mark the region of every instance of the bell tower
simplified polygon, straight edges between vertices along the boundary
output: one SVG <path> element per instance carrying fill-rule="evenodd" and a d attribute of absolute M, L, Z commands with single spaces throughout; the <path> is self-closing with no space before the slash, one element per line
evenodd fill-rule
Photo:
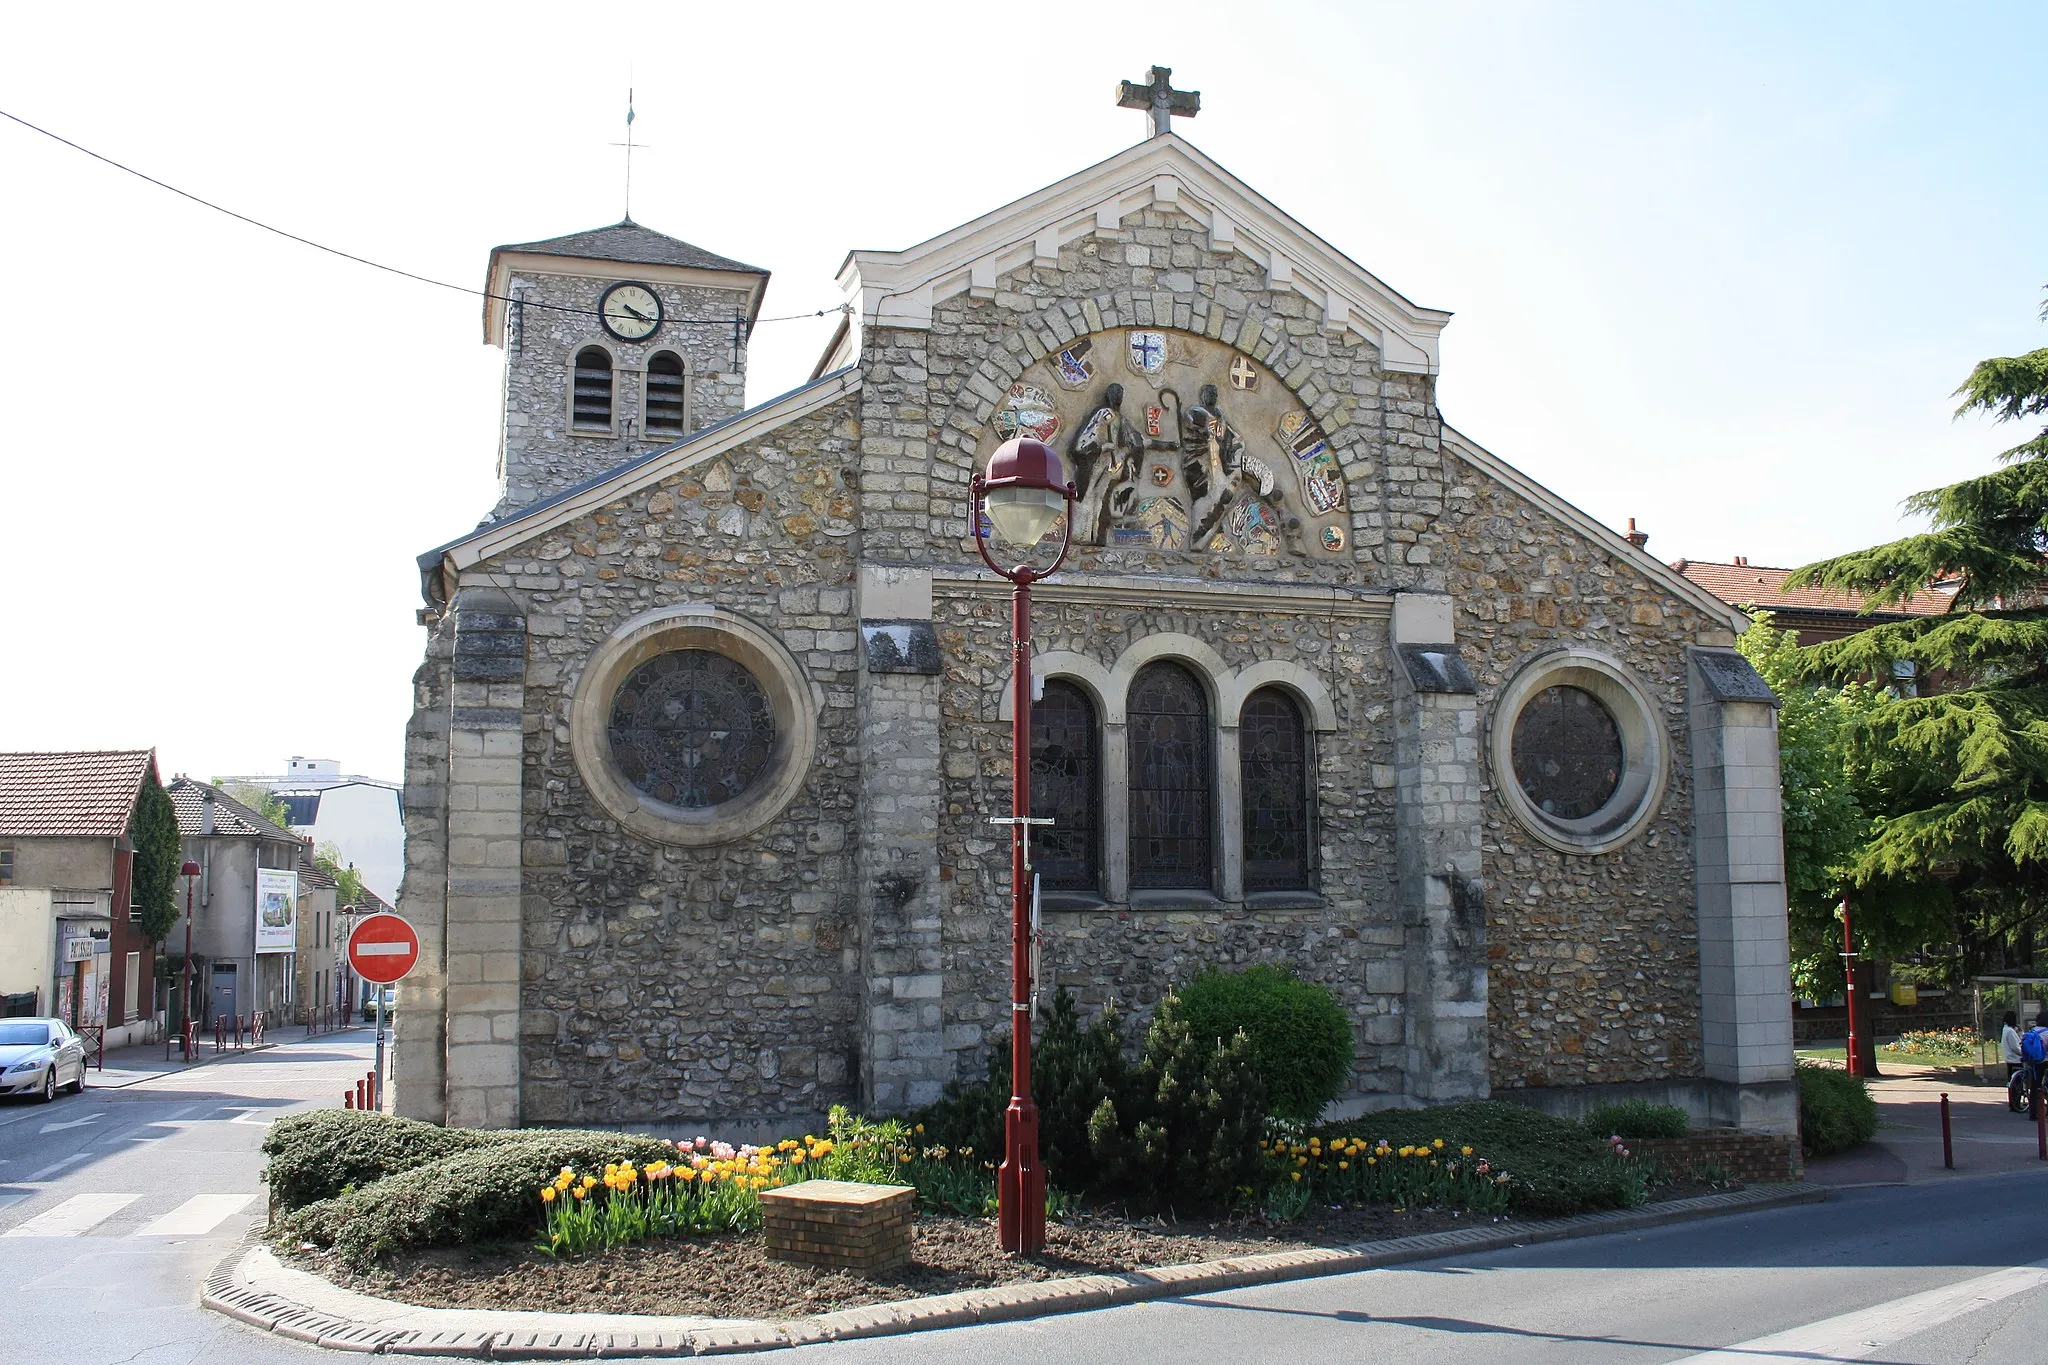
<path fill-rule="evenodd" d="M 769 274 L 625 220 L 612 226 L 550 239 L 495 248 L 490 255 L 484 313 L 485 340 L 506 353 L 495 517 L 540 500 L 742 410 L 747 347 Z"/>

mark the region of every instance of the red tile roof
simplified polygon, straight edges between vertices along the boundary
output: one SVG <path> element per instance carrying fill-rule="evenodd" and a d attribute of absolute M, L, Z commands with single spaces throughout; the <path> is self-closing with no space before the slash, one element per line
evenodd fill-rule
<path fill-rule="evenodd" d="M 0 753 L 0 836 L 45 837 L 118 837 L 126 833 L 145 774 L 154 772 L 154 750 L 47 753 L 23 752 Z"/>
<path fill-rule="evenodd" d="M 1782 592 L 1782 585 L 1793 569 L 1679 559 L 1670 565 L 1689 579 L 1730 604 L 1764 608 L 1795 608 L 1861 614 L 1864 600 L 1858 595 L 1833 589 L 1809 587 Z M 1936 615 L 1949 611 L 1951 595 L 1931 587 L 1920 590 L 1902 604 L 1888 604 L 1871 615 Z"/>

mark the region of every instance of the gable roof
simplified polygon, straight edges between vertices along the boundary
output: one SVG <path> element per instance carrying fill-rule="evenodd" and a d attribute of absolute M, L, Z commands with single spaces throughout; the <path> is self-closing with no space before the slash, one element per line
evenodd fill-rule
<path fill-rule="evenodd" d="M 766 270 L 726 258 L 626 219 L 614 225 L 532 242 L 497 246 L 489 254 L 483 304 L 484 339 L 488 344 L 502 345 L 513 271 L 523 268 L 538 273 L 610 275 L 635 274 L 647 281 L 710 287 L 744 294 L 744 325 L 748 335 L 757 319 L 769 277 Z M 579 272 L 570 262 L 587 262 L 598 269 Z M 631 266 L 639 269 L 622 273 L 616 266 Z"/>
<path fill-rule="evenodd" d="M 213 799 L 213 836 L 253 836 L 302 842 L 298 836 L 268 820 L 259 812 L 233 798 L 219 788 L 184 777 L 177 777 L 168 788 L 177 811 L 181 837 L 198 837 L 205 833 L 205 808 L 209 793 Z"/>
<path fill-rule="evenodd" d="M 1793 569 L 1680 559 L 1670 566 L 1724 601 L 1740 606 L 1820 612 L 1878 620 L 1948 613 L 1954 599 L 1934 586 L 1921 589 L 1903 602 L 1865 613 L 1861 595 L 1823 587 L 1805 587 L 1786 592 L 1782 585 Z"/>
<path fill-rule="evenodd" d="M 1747 615 L 1668 565 L 1446 424 L 1442 429 L 1445 448 L 1579 532 L 1674 595 L 1739 633 L 1751 624 Z"/>
<path fill-rule="evenodd" d="M 1157 204 L 1176 209 L 1207 226 L 1213 248 L 1238 252 L 1265 267 L 1270 286 L 1299 293 L 1320 309 L 1322 325 L 1331 332 L 1353 332 L 1378 348 L 1385 369 L 1433 375 L 1439 368 L 1438 337 L 1450 313 L 1416 305 L 1319 236 L 1301 225 L 1176 133 L 1152 138 L 964 225 L 901 251 L 853 250 L 842 265 L 839 280 L 864 325 L 929 328 L 935 303 L 963 292 L 993 288 L 1000 274 L 1026 265 L 1057 266 L 1060 246 L 1099 229 L 1116 229 L 1124 216 Z"/>
<path fill-rule="evenodd" d="M 418 556 L 423 596 L 430 606 L 448 601 L 447 584 L 463 569 L 578 518 L 594 510 L 763 435 L 860 389 L 859 371 L 850 365 L 683 437 L 680 441 L 647 453 L 518 510 Z"/>
<path fill-rule="evenodd" d="M 154 750 L 0 753 L 0 836 L 117 838 L 126 834 L 145 775 L 155 774 Z"/>
<path fill-rule="evenodd" d="M 768 271 L 723 257 L 625 218 L 617 224 L 528 243 L 502 245 L 493 249 L 493 254 L 512 252 L 634 264 L 660 265 L 761 275 Z"/>

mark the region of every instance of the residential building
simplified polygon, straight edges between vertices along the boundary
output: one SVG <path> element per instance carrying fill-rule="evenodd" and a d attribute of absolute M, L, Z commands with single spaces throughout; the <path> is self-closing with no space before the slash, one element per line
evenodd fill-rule
<path fill-rule="evenodd" d="M 260 1009 L 273 1024 L 292 1018 L 297 994 L 294 960 L 299 950 L 299 907 L 301 868 L 311 845 L 307 839 L 275 824 L 215 786 L 179 776 L 168 787 L 176 806 L 185 857 L 202 867 L 194 895 L 192 942 L 196 1017 L 208 1022 L 220 1016 L 242 1017 Z"/>
<path fill-rule="evenodd" d="M 134 851 L 132 825 L 143 783 L 156 777 L 153 749 L 54 753 L 0 752 L 0 1013 L 57 1015 L 81 1030 L 104 1026 L 109 1047 L 144 1040 L 157 1018 L 153 947 L 134 924 L 131 900 Z"/>

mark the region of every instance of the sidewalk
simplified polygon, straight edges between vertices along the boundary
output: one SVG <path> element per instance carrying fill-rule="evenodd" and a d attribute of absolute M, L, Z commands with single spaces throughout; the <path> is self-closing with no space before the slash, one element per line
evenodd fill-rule
<path fill-rule="evenodd" d="M 1868 1084 L 1881 1116 L 1876 1139 L 1851 1152 L 1807 1162 L 1806 1180 L 1838 1188 L 1878 1184 L 1921 1184 L 1956 1178 L 2040 1170 L 2035 1126 L 2026 1117 L 2009 1112 L 2003 1082 L 1977 1081 L 1973 1069 L 1935 1067 L 1880 1061 L 1881 1076 Z M 1940 1120 L 1940 1095 L 1949 1095 L 1955 1169 L 1944 1169 Z"/>
<path fill-rule="evenodd" d="M 305 1030 L 297 1025 L 285 1025 L 282 1031 L 270 1030 L 262 1044 L 216 1051 L 211 1033 L 200 1035 L 192 1062 L 185 1062 L 174 1039 L 166 1059 L 166 1044 L 159 1042 L 107 1050 L 103 1068 L 88 1067 L 85 1074 L 88 1089 L 121 1089 L 162 1075 L 182 1072 L 213 1063 L 305 1040 Z M 375 1032 L 369 1024 L 313 1035 L 312 1042 L 333 1039 L 355 1040 L 356 1035 Z"/>

